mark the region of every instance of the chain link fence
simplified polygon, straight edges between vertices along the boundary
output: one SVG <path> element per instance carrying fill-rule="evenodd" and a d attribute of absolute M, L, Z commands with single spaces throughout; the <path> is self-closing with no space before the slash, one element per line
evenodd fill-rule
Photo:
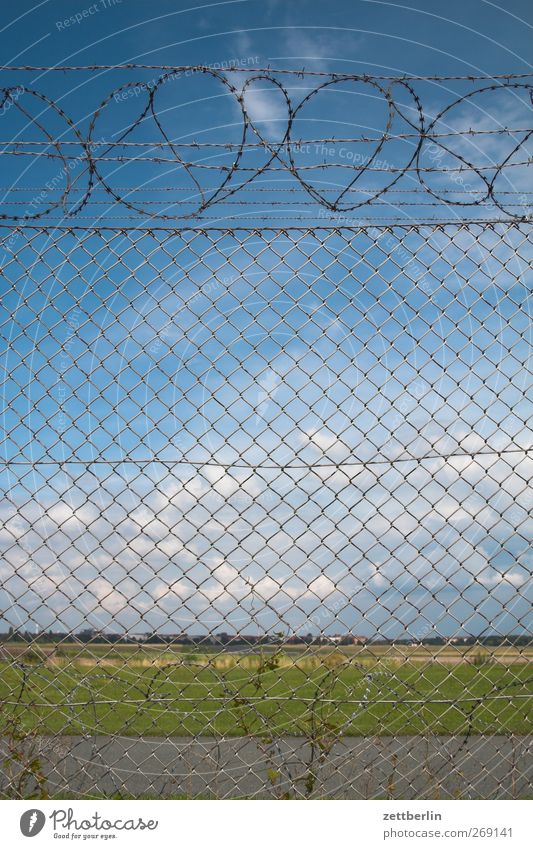
<path fill-rule="evenodd" d="M 532 697 L 531 458 L 529 343 L 532 226 L 518 223 L 260 229 L 195 229 L 11 226 L 2 233 L 3 436 L 1 473 L 1 708 L 4 796 L 364 798 L 517 798 L 530 794 Z"/>
<path fill-rule="evenodd" d="M 530 306 L 532 246 L 531 75 L 405 77 L 267 68 L 128 66 L 3 67 L 0 219 L 2 394 L 0 537 L 0 737 L 3 796 L 281 798 L 520 798 L 531 795 L 532 685 Z M 41 71 L 71 79 L 59 97 Z M 78 80 L 97 72 L 84 97 L 81 115 Z M 211 108 L 231 116 L 221 130 Z M 109 71 L 106 94 L 95 80 Z M 25 83 L 38 72 L 39 89 Z"/>

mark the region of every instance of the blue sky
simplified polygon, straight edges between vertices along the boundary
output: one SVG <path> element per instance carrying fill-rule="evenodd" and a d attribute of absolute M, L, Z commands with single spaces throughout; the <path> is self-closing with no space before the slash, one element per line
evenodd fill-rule
<path fill-rule="evenodd" d="M 5 624 L 78 629 L 84 626 L 148 630 L 318 631 L 393 636 L 522 631 L 531 625 L 530 478 L 531 410 L 527 405 L 531 271 L 531 225 L 459 228 L 465 211 L 455 206 L 436 209 L 456 223 L 445 229 L 353 231 L 361 213 L 342 212 L 343 233 L 279 233 L 266 217 L 273 211 L 287 222 L 332 224 L 319 205 L 299 207 L 284 193 L 280 211 L 270 202 L 295 179 L 284 171 L 261 182 L 268 195 L 248 192 L 257 207 L 212 206 L 210 224 L 263 222 L 262 234 L 143 233 L 146 219 L 101 191 L 73 220 L 86 226 L 137 222 L 139 231 L 98 233 L 2 232 L 3 457 L 12 463 L 2 474 L 2 605 Z M 17 5 L 17 18 L 3 29 L 5 65 L 66 65 L 135 62 L 225 66 L 236 61 L 251 71 L 263 66 L 390 74 L 492 74 L 529 72 L 532 17 L 527 3 L 451 3 L 442 19 L 440 3 L 409 7 L 394 3 L 290 3 L 157 4 L 123 3 Z M 166 133 L 176 140 L 236 141 L 243 128 L 237 105 L 216 78 L 182 76 L 161 86 L 157 105 Z M 55 98 L 85 136 L 94 110 L 112 89 L 155 78 L 156 70 L 96 72 L 2 72 L 3 85 L 21 84 Z M 317 96 L 295 121 L 295 136 L 354 136 L 383 129 L 384 99 L 360 83 Z M 129 185 L 128 202 L 151 199 L 166 217 L 191 211 L 199 195 L 188 173 L 172 164 L 109 163 L 99 173 L 111 187 Z M 62 195 L 57 160 L 2 157 L 3 212 L 40 212 Z M 531 126 L 526 88 L 470 100 L 440 121 L 440 130 Z M 288 116 L 282 94 L 269 82 L 251 87 L 244 98 L 255 127 L 273 146 L 279 141 Z M 309 171 L 311 193 L 300 190 L 299 199 L 344 189 L 347 165 L 367 147 L 336 143 L 327 175 Z M 93 139 L 109 138 L 141 113 L 143 98 L 110 97 L 93 125 Z M 502 160 L 521 135 L 456 141 L 453 150 L 482 166 Z M 418 90 L 430 120 L 471 84 L 421 83 Z M 3 114 L 5 139 L 39 139 L 25 114 L 11 108 Z M 44 110 L 42 122 L 52 139 L 76 140 L 60 114 Z M 526 168 L 500 177 L 499 192 L 532 189 Z M 422 205 L 398 211 L 399 195 L 377 213 L 405 217 L 405 224 L 428 212 Z M 392 142 L 382 158 L 394 166 L 405 161 L 411 142 Z M 310 92 L 310 81 L 290 77 L 285 85 L 296 103 Z M 297 164 L 312 165 L 331 155 L 313 149 L 294 154 Z M 162 185 L 186 190 L 189 206 L 166 199 Z M 153 140 L 154 124 L 143 123 L 128 141 Z M 450 191 L 449 175 L 427 176 L 435 191 Z M 192 169 L 206 192 L 218 172 Z M 33 116 L 43 103 L 26 91 L 21 100 Z M 224 152 L 193 162 L 224 165 L 232 156 Z M 410 117 L 415 103 L 406 90 L 396 95 Z M 79 190 L 87 183 L 83 162 L 72 169 Z M 246 154 L 245 165 L 260 167 L 265 150 Z M 43 221 L 69 223 L 59 206 Z M 371 173 L 366 185 L 378 189 L 383 175 Z M 408 174 L 405 190 L 417 188 Z"/>

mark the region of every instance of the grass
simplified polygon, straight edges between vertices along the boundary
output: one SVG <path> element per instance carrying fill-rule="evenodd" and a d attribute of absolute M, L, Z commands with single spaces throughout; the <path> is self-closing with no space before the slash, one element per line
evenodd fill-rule
<path fill-rule="evenodd" d="M 532 701 L 531 666 L 520 649 L 499 657 L 486 650 L 469 653 L 468 659 L 439 650 L 438 660 L 415 653 L 399 655 L 358 650 L 250 654 L 215 652 L 152 650 L 136 647 L 63 647 L 53 655 L 37 651 L 22 664 L 0 662 L 0 731 L 16 716 L 23 731 L 47 734 L 121 734 L 127 736 L 245 735 L 308 735 L 319 721 L 332 732 L 353 735 L 390 735 L 471 733 L 530 733 L 532 728 Z"/>

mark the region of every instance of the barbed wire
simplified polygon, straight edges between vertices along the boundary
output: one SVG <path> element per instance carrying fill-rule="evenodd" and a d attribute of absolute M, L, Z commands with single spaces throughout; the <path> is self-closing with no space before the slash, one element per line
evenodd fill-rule
<path fill-rule="evenodd" d="M 311 144 L 378 142 L 383 140 L 394 140 L 426 137 L 425 133 L 407 133 L 399 133 L 374 136 L 330 137 L 304 138 L 293 141 L 284 141 L 279 143 L 280 147 L 298 147 Z M 217 148 L 229 150 L 242 148 L 247 149 L 262 149 L 266 146 L 260 142 L 248 142 L 242 145 L 236 142 L 184 142 L 177 140 L 172 142 L 174 147 L 195 149 L 208 148 Z M 91 143 L 94 149 L 102 146 L 145 147 L 155 148 L 168 146 L 168 143 L 157 140 L 128 142 L 122 141 L 116 142 L 109 140 L 96 140 Z M 476 129 L 470 128 L 461 130 L 461 136 L 474 135 L 499 135 L 530 132 L 530 128 L 518 127 L 514 128 L 505 126 L 497 129 Z M 49 145 L 49 141 L 37 140 L 7 140 L 0 141 L 0 145 L 11 145 L 15 147 L 40 146 Z M 444 133 L 433 133 L 431 139 L 455 137 L 459 134 L 455 131 Z M 65 146 L 79 145 L 78 141 L 64 140 L 60 145 Z"/>
<path fill-rule="evenodd" d="M 387 81 L 403 80 L 410 81 L 457 81 L 508 80 L 528 78 L 533 77 L 533 72 L 512 73 L 491 75 L 477 75 L 473 74 L 465 75 L 381 75 L 357 74 L 308 69 L 304 67 L 300 69 L 274 68 L 269 65 L 255 68 L 256 73 L 273 73 L 299 77 L 308 76 L 331 77 L 338 79 L 354 79 L 364 81 L 370 79 L 375 79 Z M 160 70 L 189 73 L 202 72 L 210 72 L 223 63 L 192 65 L 176 65 L 137 63 L 110 64 L 37 66 L 38 65 L 2 66 L 1 71 L 35 71 L 58 72 L 106 70 Z M 250 67 L 231 64 L 224 71 L 250 74 Z"/>
<path fill-rule="evenodd" d="M 164 459 L 156 456 L 149 458 L 138 458 L 125 456 L 119 459 L 108 459 L 104 457 L 85 459 L 74 457 L 66 459 L 0 459 L 0 467 L 21 466 L 27 467 L 80 465 L 86 466 L 103 464 L 113 467 L 119 465 L 145 466 L 153 463 L 170 467 L 182 465 L 196 467 L 210 466 L 223 469 L 241 468 L 246 469 L 270 469 L 277 470 L 331 468 L 340 469 L 354 466 L 366 468 L 376 465 L 388 465 L 393 466 L 397 463 L 416 463 L 439 460 L 446 461 L 457 458 L 467 458 L 473 460 L 478 457 L 496 457 L 500 458 L 509 454 L 528 454 L 533 451 L 533 447 L 516 447 L 501 449 L 484 449 L 476 451 L 458 451 L 446 454 L 436 453 L 419 456 L 388 458 L 377 457 L 369 460 L 349 459 L 336 462 L 319 460 L 313 463 L 292 462 L 283 464 L 269 462 L 247 463 L 237 462 L 229 463 L 212 459 L 196 460 L 188 458 Z"/>

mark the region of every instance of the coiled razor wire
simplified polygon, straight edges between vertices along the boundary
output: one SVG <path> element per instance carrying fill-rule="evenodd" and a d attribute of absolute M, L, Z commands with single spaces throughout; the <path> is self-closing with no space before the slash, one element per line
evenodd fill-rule
<path fill-rule="evenodd" d="M 0 523 L 2 794 L 8 798 L 69 793 L 82 797 L 345 798 L 519 798 L 530 793 L 532 673 L 530 317 L 533 240 L 529 202 L 530 77 L 438 78 L 465 87 L 431 116 L 423 104 L 425 79 L 258 70 L 200 68 L 163 70 L 155 81 L 121 84 L 82 122 L 46 94 L 21 85 L 4 88 L 2 119 L 24 121 L 19 133 L 6 125 L 0 160 L 53 168 L 34 182 L 22 175 L 1 190 L 3 388 Z M 200 78 L 221 87 L 240 119 L 226 139 L 171 138 L 158 104 L 163 91 Z M 322 95 L 349 85 L 386 111 L 382 130 L 369 121 L 361 135 L 299 134 L 302 116 Z M 347 163 L 300 158 L 304 145 L 374 145 L 373 152 Z M 484 98 L 495 106 L 512 97 L 515 127 L 503 126 L 484 105 L 485 122 L 468 123 Z M 253 96 L 279 97 L 275 132 L 254 114 Z M 397 222 L 398 215 L 423 215 L 427 204 L 463 220 Z M 313 204 L 340 218 L 302 227 L 302 210 Z M 262 226 L 227 226 L 233 203 Z M 122 171 L 146 166 L 161 171 L 154 186 Z M 135 119 L 112 124 L 112 108 L 135 103 Z M 271 205 L 281 207 L 287 226 L 267 226 Z M 222 226 L 201 224 L 205 210 L 217 210 Z M 111 225 L 122 206 L 136 223 Z M 384 207 L 390 223 L 371 218 L 373 205 Z M 342 217 L 365 208 L 366 224 Z M 176 219 L 190 217 L 195 226 L 176 227 Z"/>

